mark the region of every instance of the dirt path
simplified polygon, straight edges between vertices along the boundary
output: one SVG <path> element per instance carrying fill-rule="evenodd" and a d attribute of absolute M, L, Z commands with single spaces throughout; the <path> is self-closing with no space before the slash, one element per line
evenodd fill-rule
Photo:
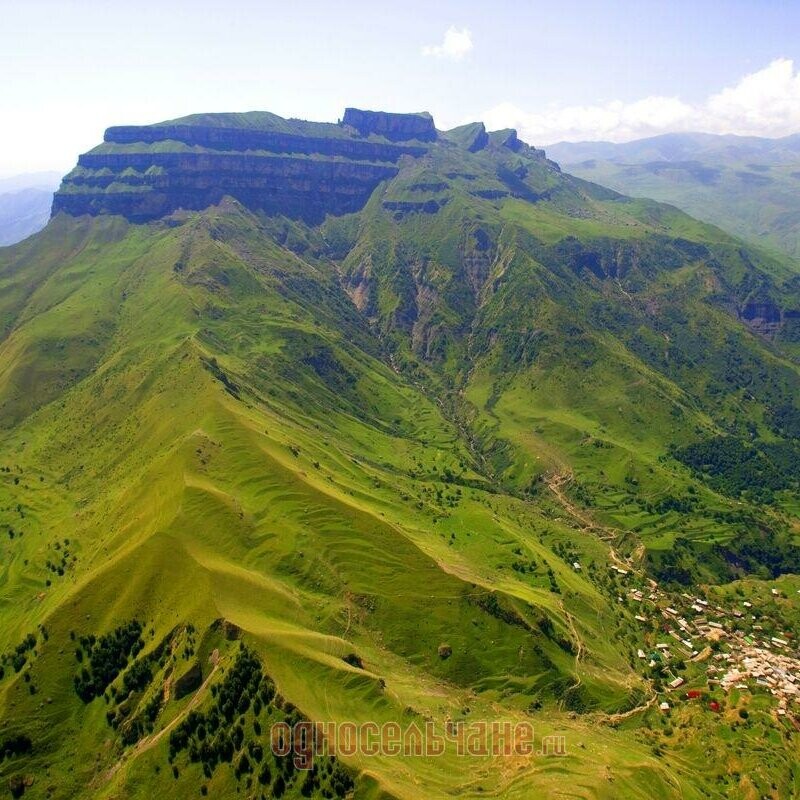
<path fill-rule="evenodd" d="M 582 680 L 579 669 L 580 663 L 583 658 L 585 650 L 585 645 L 576 628 L 574 616 L 564 606 L 563 599 L 559 603 L 561 611 L 567 622 L 572 637 L 576 644 L 575 662 L 574 667 L 576 681 L 571 688 L 575 689 L 582 685 Z"/>
<path fill-rule="evenodd" d="M 345 592 L 344 599 L 346 603 L 347 623 L 344 631 L 342 635 L 343 640 L 346 637 L 351 627 L 352 621 L 352 607 L 353 597 L 350 592 Z"/>
<path fill-rule="evenodd" d="M 584 530 L 595 532 L 604 540 L 613 540 L 619 536 L 619 532 L 614 529 L 599 524 L 580 509 L 568 498 L 563 489 L 573 481 L 574 477 L 572 471 L 556 472 L 545 477 L 545 482 L 548 488 L 556 498 L 559 504 L 566 510 L 568 514 L 579 522 Z"/>
<path fill-rule="evenodd" d="M 655 703 L 658 698 L 657 694 L 653 692 L 651 687 L 651 696 L 646 702 L 626 712 L 611 714 L 607 714 L 599 715 L 599 720 L 604 723 L 611 724 L 615 724 L 647 710 Z"/>
<path fill-rule="evenodd" d="M 575 506 L 562 489 L 574 479 L 571 470 L 558 473 L 554 473 L 545 477 L 545 483 L 567 513 L 577 521 L 584 532 L 596 534 L 602 540 L 608 542 L 620 539 L 624 534 L 618 530 L 598 523 L 594 520 L 584 511 Z M 609 545 L 609 554 L 611 559 L 618 567 L 628 570 L 634 569 L 631 561 L 620 557 L 615 548 Z M 634 558 L 640 560 L 644 558 L 644 546 L 641 542 L 634 554 Z"/>
<path fill-rule="evenodd" d="M 646 549 L 643 541 L 639 543 L 634 550 L 631 557 L 633 562 L 637 564 L 640 569 L 641 569 L 646 556 Z"/>
<path fill-rule="evenodd" d="M 634 298 L 632 296 L 629 292 L 625 290 L 620 281 L 617 277 L 616 282 L 618 287 L 621 292 L 629 301 L 634 302 Z"/>
<path fill-rule="evenodd" d="M 110 781 L 123 765 L 127 761 L 132 759 L 151 749 L 155 746 L 180 723 L 184 720 L 189 713 L 201 702 L 211 681 L 219 667 L 222 660 L 217 656 L 210 673 L 193 695 L 182 712 L 157 733 L 147 736 L 138 741 L 135 746 L 124 752 L 118 761 L 110 768 L 105 777 L 105 781 Z"/>
<path fill-rule="evenodd" d="M 562 489 L 573 480 L 572 472 L 561 472 L 546 477 L 546 484 L 563 508 L 575 519 L 579 522 L 583 530 L 588 533 L 596 533 L 606 541 L 616 540 L 620 535 L 620 531 L 598 524 L 571 502 Z M 650 697 L 644 703 L 626 712 L 611 714 L 602 714 L 597 717 L 600 722 L 613 725 L 640 713 L 647 711 L 656 702 L 658 695 L 649 687 Z M 573 616 L 563 608 L 563 601 L 561 606 L 572 633 L 579 645 L 579 651 L 576 655 L 575 665 L 577 681 L 575 687 L 579 686 L 581 681 L 578 672 L 578 668 L 583 646 L 575 628 Z M 632 564 L 620 558 L 613 547 L 609 546 L 609 554 L 613 562 L 623 569 L 632 570 Z M 644 557 L 644 548 L 641 543 L 634 553 L 634 558 L 639 561 Z"/>

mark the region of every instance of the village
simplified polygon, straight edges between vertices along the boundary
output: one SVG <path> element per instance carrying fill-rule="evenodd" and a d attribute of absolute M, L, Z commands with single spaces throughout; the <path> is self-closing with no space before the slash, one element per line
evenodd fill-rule
<path fill-rule="evenodd" d="M 776 699 L 775 714 L 789 720 L 800 729 L 800 659 L 794 634 L 780 629 L 778 622 L 743 598 L 740 607 L 722 607 L 694 594 L 665 592 L 654 580 L 612 564 L 620 592 L 618 599 L 634 612 L 633 618 L 645 631 L 648 644 L 643 641 L 637 652 L 638 659 L 651 669 L 655 668 L 665 676 L 664 688 L 665 696 L 659 707 L 665 713 L 678 702 L 700 700 L 713 690 L 768 693 Z M 720 702 L 711 699 L 708 704 L 712 711 L 720 711 Z M 775 600 L 785 596 L 774 587 L 771 592 Z M 699 688 L 705 668 L 705 689 Z"/>

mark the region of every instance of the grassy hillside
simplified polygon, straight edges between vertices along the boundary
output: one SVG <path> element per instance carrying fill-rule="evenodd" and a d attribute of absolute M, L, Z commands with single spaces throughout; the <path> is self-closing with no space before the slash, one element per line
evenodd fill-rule
<path fill-rule="evenodd" d="M 672 203 L 692 215 L 722 228 L 732 234 L 791 257 L 796 263 L 800 256 L 800 206 L 797 199 L 800 186 L 800 138 L 795 136 L 774 140 L 745 137 L 692 134 L 672 134 L 618 145 L 603 142 L 561 143 L 548 148 L 548 154 L 560 163 L 566 171 L 629 195 Z"/>
<path fill-rule="evenodd" d="M 797 330 L 798 288 L 793 270 L 666 206 L 624 198 L 568 176 L 504 131 L 473 152 L 482 127 L 446 137 L 378 187 L 363 210 L 316 226 L 252 213 L 234 201 L 138 226 L 116 216 L 56 217 L 38 236 L 0 254 L 0 654 L 0 773 L 10 792 L 27 797 L 383 797 L 749 797 L 752 789 L 781 798 L 796 790 L 794 730 L 765 709 L 761 723 L 775 745 L 765 754 L 760 737 L 686 708 L 674 726 L 656 707 L 666 690 L 637 657 L 643 635 L 615 569 L 682 591 L 681 582 L 762 586 L 794 566 L 796 521 Z M 365 722 L 532 721 L 538 750 L 547 735 L 565 736 L 568 754 L 560 757 L 352 756 L 326 761 L 309 777 L 267 752 L 269 724 L 300 719 Z M 755 451 L 756 491 L 743 491 L 727 462 L 708 464 L 698 449 L 719 438 Z M 752 531 L 783 548 L 780 562 L 738 558 L 736 547 Z M 682 666 L 699 681 L 702 666 Z"/>

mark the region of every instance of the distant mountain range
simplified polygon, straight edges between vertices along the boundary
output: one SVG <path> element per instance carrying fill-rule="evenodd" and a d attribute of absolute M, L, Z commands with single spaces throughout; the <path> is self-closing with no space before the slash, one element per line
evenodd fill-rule
<path fill-rule="evenodd" d="M 20 241 L 37 232 L 45 226 L 49 217 L 52 203 L 53 194 L 60 182 L 60 174 L 56 172 L 38 172 L 18 175 L 0 179 L 0 246 L 10 245 Z"/>
<path fill-rule="evenodd" d="M 603 142 L 558 143 L 547 148 L 548 155 L 570 173 L 627 194 L 672 203 L 700 219 L 717 225 L 732 234 L 800 259 L 800 134 L 777 139 L 694 133 L 665 135 L 619 144 Z"/>

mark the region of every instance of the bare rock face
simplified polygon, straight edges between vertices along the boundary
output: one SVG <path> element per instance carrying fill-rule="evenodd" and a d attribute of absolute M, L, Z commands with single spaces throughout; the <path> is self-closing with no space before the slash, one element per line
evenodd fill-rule
<path fill-rule="evenodd" d="M 164 216 L 178 209 L 199 210 L 218 203 L 227 194 L 249 208 L 314 222 L 323 219 L 326 214 L 341 214 L 357 211 L 362 207 L 378 183 L 396 175 L 397 167 L 390 164 L 374 164 L 326 159 L 315 160 L 288 156 L 265 157 L 238 153 L 154 153 L 90 153 L 79 157 L 79 168 L 68 175 L 54 199 L 53 213 L 64 211 L 72 215 L 109 213 L 122 215 L 134 221 L 143 221 Z"/>
<path fill-rule="evenodd" d="M 428 113 L 405 114 L 371 111 L 352 108 L 346 108 L 342 124 L 356 129 L 362 136 L 377 135 L 393 141 L 404 141 L 414 139 L 421 141 L 433 141 L 438 137 L 433 119 Z"/>
<path fill-rule="evenodd" d="M 775 304 L 770 301 L 752 301 L 745 304 L 740 313 L 740 318 L 752 329 L 759 334 L 770 337 L 775 335 L 781 328 L 783 321 L 783 315 L 781 309 Z"/>
<path fill-rule="evenodd" d="M 506 147 L 515 152 L 519 151 L 523 146 L 523 144 L 519 138 L 516 129 L 510 129 L 502 143 Z"/>
<path fill-rule="evenodd" d="M 485 148 L 489 142 L 489 136 L 483 123 L 480 123 L 468 148 L 470 152 L 477 152 Z"/>
<path fill-rule="evenodd" d="M 198 210 L 220 202 L 225 195 L 232 196 L 248 208 L 316 223 L 328 214 L 339 215 L 360 210 L 379 183 L 397 175 L 401 158 L 421 158 L 437 135 L 432 117 L 426 114 L 396 114 L 348 109 L 341 125 L 288 120 L 260 112 L 239 115 L 211 114 L 148 126 L 125 126 L 108 128 L 103 144 L 80 157 L 76 168 L 66 176 L 54 199 L 52 211 L 76 215 L 119 214 L 138 222 L 162 217 L 179 209 Z"/>

